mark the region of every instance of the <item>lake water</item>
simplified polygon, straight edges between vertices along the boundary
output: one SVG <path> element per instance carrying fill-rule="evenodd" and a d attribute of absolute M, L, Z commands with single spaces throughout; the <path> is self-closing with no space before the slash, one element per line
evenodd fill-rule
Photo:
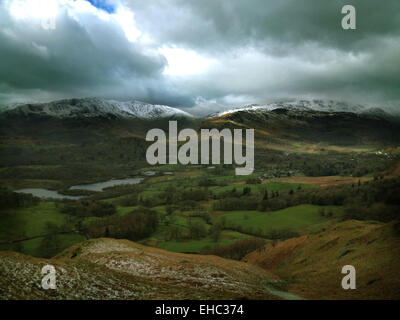
<path fill-rule="evenodd" d="M 14 192 L 20 193 L 24 193 L 31 194 L 34 196 L 44 199 L 64 199 L 77 200 L 83 197 L 81 196 L 70 196 L 61 194 L 56 191 L 38 188 L 28 188 L 26 189 L 17 190 Z"/>
<path fill-rule="evenodd" d="M 69 190 L 80 190 L 97 191 L 101 191 L 106 188 L 115 186 L 119 185 L 130 184 L 136 184 L 140 183 L 143 179 L 144 178 L 127 178 L 125 179 L 113 179 L 108 181 L 95 183 L 91 184 L 87 184 L 71 186 Z"/>
<path fill-rule="evenodd" d="M 129 178 L 125 179 L 114 179 L 103 182 L 94 183 L 92 184 L 87 184 L 71 186 L 69 190 L 79 190 L 98 191 L 102 191 L 104 188 L 127 184 L 137 184 L 141 182 L 144 178 Z M 14 192 L 31 194 L 34 196 L 44 199 L 63 199 L 78 200 L 84 196 L 73 196 L 65 195 L 61 194 L 56 191 L 38 188 L 27 188 L 25 189 L 17 190 Z"/>

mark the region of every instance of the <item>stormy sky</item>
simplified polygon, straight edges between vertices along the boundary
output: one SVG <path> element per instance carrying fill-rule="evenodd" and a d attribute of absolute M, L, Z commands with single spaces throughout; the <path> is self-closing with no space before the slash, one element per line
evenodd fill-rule
<path fill-rule="evenodd" d="M 46 101 L 75 97 L 98 97 L 122 100 L 134 99 L 180 107 L 195 114 L 204 114 L 229 107 L 292 98 L 323 98 L 360 103 L 400 106 L 400 0 L 326 0 L 245 0 L 23 0 L 0 0 L 0 105 L 18 102 Z M 356 30 L 343 30 L 341 26 L 341 7 L 351 3 L 356 9 Z"/>

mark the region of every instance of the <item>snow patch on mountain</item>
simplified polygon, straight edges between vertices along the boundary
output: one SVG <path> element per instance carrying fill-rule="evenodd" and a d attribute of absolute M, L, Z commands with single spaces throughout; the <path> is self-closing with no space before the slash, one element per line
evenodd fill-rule
<path fill-rule="evenodd" d="M 192 115 L 182 110 L 163 105 L 155 105 L 135 100 L 122 102 L 121 101 L 100 99 L 96 98 L 86 98 L 82 99 L 67 99 L 45 103 L 23 104 L 11 106 L 5 109 L 5 112 L 11 112 L 15 114 L 19 114 L 28 115 L 32 114 L 60 118 L 79 118 L 106 117 L 129 118 L 152 119 L 165 118 L 177 116 L 180 117 L 193 117 Z"/>
<path fill-rule="evenodd" d="M 209 116 L 211 118 L 218 117 L 233 113 L 240 111 L 270 111 L 281 108 L 288 109 L 308 111 L 342 112 L 363 113 L 373 114 L 377 112 L 378 108 L 372 108 L 368 107 L 358 104 L 349 104 L 349 103 L 331 100 L 323 100 L 315 99 L 313 100 L 299 100 L 287 101 L 275 102 L 264 104 L 253 104 L 245 106 L 227 110 L 221 112 L 215 113 Z M 385 111 L 379 108 L 379 115 L 382 116 Z"/>

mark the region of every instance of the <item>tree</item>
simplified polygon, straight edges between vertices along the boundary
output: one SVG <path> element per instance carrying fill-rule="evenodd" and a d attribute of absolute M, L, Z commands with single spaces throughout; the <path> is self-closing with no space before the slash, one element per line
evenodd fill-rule
<path fill-rule="evenodd" d="M 214 242 L 218 242 L 219 240 L 223 229 L 221 224 L 219 223 L 215 224 L 213 224 L 210 230 L 210 233 L 211 237 Z"/>
<path fill-rule="evenodd" d="M 174 210 L 174 207 L 171 205 L 167 205 L 166 208 L 166 213 L 168 216 L 172 214 Z"/>
<path fill-rule="evenodd" d="M 37 256 L 44 258 L 50 258 L 57 254 L 61 249 L 61 243 L 57 236 L 53 234 L 49 234 L 44 237 L 41 242 L 38 248 L 37 249 Z"/>
<path fill-rule="evenodd" d="M 251 191 L 251 188 L 249 187 L 244 187 L 243 190 L 242 196 L 243 194 L 243 196 L 250 195 Z"/>
<path fill-rule="evenodd" d="M 190 222 L 189 225 L 189 237 L 192 239 L 200 239 L 206 236 L 207 235 L 207 231 L 205 226 L 203 223 L 197 222 Z"/>

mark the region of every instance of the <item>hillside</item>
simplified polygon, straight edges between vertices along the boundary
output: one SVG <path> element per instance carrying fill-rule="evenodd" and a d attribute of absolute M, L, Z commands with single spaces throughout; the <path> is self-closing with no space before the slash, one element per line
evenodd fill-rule
<path fill-rule="evenodd" d="M 117 118 L 124 119 L 128 118 L 151 119 L 167 118 L 175 116 L 182 117 L 193 117 L 190 114 L 179 109 L 163 105 L 155 105 L 135 100 L 121 102 L 121 101 L 101 99 L 97 98 L 84 98 L 82 99 L 68 99 L 55 101 L 47 103 L 35 103 L 7 106 L 3 109 L 6 115 L 33 116 L 43 116 L 59 118 L 84 118 L 103 117 L 112 119 Z"/>
<path fill-rule="evenodd" d="M 67 102 L 17 107 L 0 114 L 0 179 L 4 209 L 1 213 L 2 239 L 0 257 L 0 299 L 265 299 L 296 298 L 321 299 L 345 298 L 354 299 L 399 298 L 400 243 L 398 225 L 383 223 L 397 218 L 399 211 L 398 192 L 400 124 L 378 112 L 354 112 L 313 109 L 281 107 L 273 109 L 253 108 L 202 119 L 172 115 L 161 108 L 140 106 L 139 111 L 159 110 L 165 117 L 136 113 L 134 106 L 74 99 Z M 233 166 L 148 165 L 144 155 L 149 144 L 144 138 L 148 129 L 161 128 L 167 131 L 169 119 L 177 119 L 179 128 L 255 129 L 255 172 L 250 176 L 235 176 Z M 34 188 L 85 198 L 68 203 L 38 198 L 11 191 Z M 119 185 L 97 192 L 80 192 L 71 186 L 142 177 L 139 185 Z M 41 269 L 46 264 L 56 265 L 58 271 L 59 289 L 51 292 L 40 289 Z M 358 273 L 358 291 L 341 290 L 341 267 L 347 264 L 355 265 Z M 248 240 L 255 237 L 266 239 L 266 249 L 247 254 L 257 247 Z M 242 262 L 204 254 L 209 252 L 238 260 L 248 254 Z M 129 239 L 158 248 L 147 247 L 125 240 L 114 240 L 110 238 Z M 342 219 L 360 219 L 343 222 L 336 224 Z M 364 222 L 371 219 L 383 222 Z"/>
<path fill-rule="evenodd" d="M 334 225 L 319 233 L 267 244 L 265 248 L 248 254 L 241 262 L 208 255 L 199 255 L 175 253 L 140 245 L 131 241 L 102 238 L 87 241 L 73 246 L 51 259 L 41 259 L 10 252 L 0 252 L 0 299 L 200 299 L 297 299 L 301 297 L 307 299 L 400 299 L 400 281 L 397 275 L 400 265 L 400 248 L 399 225 L 392 223 L 387 224 L 356 221 L 352 220 Z M 57 290 L 44 290 L 40 288 L 41 278 L 40 269 L 47 264 L 55 265 L 57 272 Z M 347 264 L 355 265 L 357 273 L 357 289 L 344 291 L 340 284 L 342 278 L 341 267 Z"/>
<path fill-rule="evenodd" d="M 278 101 L 270 103 L 262 104 L 252 104 L 241 107 L 231 109 L 210 115 L 210 117 L 216 117 L 241 111 L 271 111 L 277 109 L 299 110 L 306 111 L 306 110 L 310 111 L 314 110 L 315 111 L 340 112 L 347 112 L 360 113 L 369 110 L 369 108 L 359 104 L 350 104 L 342 101 L 326 100 L 316 99 L 306 100 L 288 100 Z"/>
<path fill-rule="evenodd" d="M 78 244 L 66 250 L 54 258 L 49 260 L 35 258 L 15 253 L 0 252 L 0 299 L 246 299 L 280 299 L 279 295 L 285 296 L 285 292 L 281 293 L 271 288 L 270 283 L 277 281 L 275 276 L 258 267 L 241 262 L 229 260 L 213 256 L 193 255 L 174 253 L 144 246 L 125 240 L 117 240 L 101 238 Z M 58 290 L 46 290 L 40 288 L 41 278 L 40 269 L 47 264 L 55 265 L 58 275 L 57 282 Z"/>
<path fill-rule="evenodd" d="M 92 98 L 71 99 L 42 103 L 17 105 L 4 109 L 0 114 L 0 138 L 6 140 L 8 145 L 10 137 L 21 139 L 40 139 L 43 144 L 49 141 L 53 143 L 67 142 L 76 144 L 83 141 L 98 142 L 111 138 L 138 137 L 143 139 L 147 131 L 153 128 L 168 130 L 168 120 L 177 120 L 179 128 L 193 128 L 197 130 L 204 128 L 252 128 L 256 130 L 256 139 L 263 145 L 269 146 L 287 144 L 291 145 L 301 142 L 307 144 L 321 143 L 334 146 L 393 145 L 400 143 L 400 125 L 398 119 L 382 110 L 369 109 L 360 105 L 353 106 L 345 103 L 318 100 L 277 103 L 266 105 L 255 105 L 222 112 L 206 118 L 194 118 L 188 113 L 179 109 L 161 105 L 154 105 L 134 100 L 125 102 Z"/>
<path fill-rule="evenodd" d="M 256 137 L 261 140 L 278 143 L 283 140 L 311 143 L 325 143 L 338 146 L 355 145 L 386 144 L 397 144 L 400 140 L 400 126 L 396 118 L 388 118 L 379 114 L 335 111 L 321 111 L 317 110 L 285 107 L 286 108 L 275 108 L 270 110 L 263 108 L 253 108 L 224 113 L 216 117 L 209 118 L 204 121 L 204 127 L 229 128 L 254 128 L 256 131 Z"/>
<path fill-rule="evenodd" d="M 334 225 L 319 233 L 286 240 L 286 241 L 268 244 L 264 250 L 250 253 L 242 259 L 248 263 L 256 265 L 276 274 L 289 284 L 284 288 L 310 299 L 400 299 L 400 280 L 397 275 L 400 267 L 400 233 L 399 224 L 394 223 L 384 224 L 351 220 Z M 357 290 L 343 290 L 340 285 L 342 277 L 341 268 L 348 264 L 356 267 L 357 285 Z"/>

